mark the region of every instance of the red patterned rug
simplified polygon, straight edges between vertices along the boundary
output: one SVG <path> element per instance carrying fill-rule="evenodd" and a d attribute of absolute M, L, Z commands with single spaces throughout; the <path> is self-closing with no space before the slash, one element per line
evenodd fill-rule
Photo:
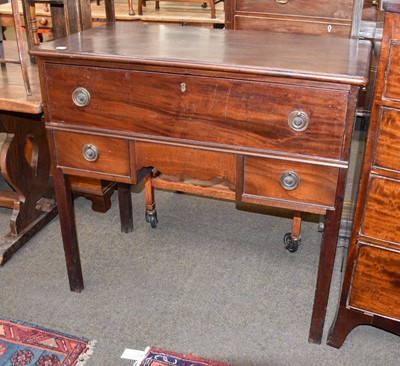
<path fill-rule="evenodd" d="M 94 342 L 89 342 L 88 340 L 48 330 L 37 326 L 16 321 L 6 320 L 0 318 L 0 366 L 18 366 L 23 365 L 46 366 L 83 366 L 93 350 Z"/>
<path fill-rule="evenodd" d="M 136 366 L 169 366 L 173 365 L 178 366 L 233 366 L 228 364 L 197 357 L 190 355 L 184 355 L 171 352 L 151 347 L 146 353 L 145 358 L 138 362 Z"/>

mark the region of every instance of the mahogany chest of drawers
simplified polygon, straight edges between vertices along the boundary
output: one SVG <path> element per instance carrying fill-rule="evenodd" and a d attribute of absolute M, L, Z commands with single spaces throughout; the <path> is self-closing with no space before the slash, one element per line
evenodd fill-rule
<path fill-rule="evenodd" d="M 336 347 L 340 347 L 352 329 L 359 325 L 366 324 L 376 326 L 400 335 L 400 213 L 400 85 L 399 81 L 400 71 L 400 1 L 384 1 L 385 17 L 382 44 L 378 68 L 378 73 L 362 177 L 347 262 L 339 309 L 328 339 L 328 344 Z"/>
<path fill-rule="evenodd" d="M 297 211 L 327 215 L 322 243 L 313 315 L 309 340 L 320 343 L 327 304 L 338 233 L 358 89 L 367 82 L 370 43 L 353 40 L 282 34 L 269 38 L 261 32 L 183 28 L 116 22 L 42 45 L 32 53 L 38 57 L 47 129 L 52 153 L 56 193 L 71 290 L 83 290 L 83 283 L 68 175 L 82 176 L 118 182 L 122 229 L 129 232 L 131 211 L 129 185 L 138 183 L 148 169 L 156 168 L 172 190 L 177 184 L 189 191 L 236 201 L 274 206 Z"/>
<path fill-rule="evenodd" d="M 315 0 L 233 0 L 226 3 L 226 21 L 225 26 L 229 29 L 235 29 L 260 30 L 278 32 L 313 34 L 346 37 L 350 37 L 351 33 L 354 3 L 358 0 L 317 1 Z"/>

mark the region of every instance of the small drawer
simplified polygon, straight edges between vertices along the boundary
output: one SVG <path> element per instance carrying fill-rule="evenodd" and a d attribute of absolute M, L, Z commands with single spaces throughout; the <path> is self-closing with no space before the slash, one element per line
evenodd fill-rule
<path fill-rule="evenodd" d="M 351 307 L 381 315 L 391 318 L 400 319 L 400 302 L 399 298 L 400 288 L 400 252 L 391 250 L 375 246 L 370 246 L 363 243 L 358 243 L 357 254 L 355 265 L 351 282 L 348 304 Z"/>
<path fill-rule="evenodd" d="M 361 233 L 367 236 L 387 241 L 400 243 L 400 239 L 399 235 L 400 229 L 400 181 L 375 176 L 371 175 L 368 190 L 367 199 L 361 226 Z"/>
<path fill-rule="evenodd" d="M 175 182 L 184 183 L 205 187 L 219 187 L 235 192 L 236 173 L 235 170 L 236 159 L 234 154 L 197 149 L 150 143 L 142 142 L 136 142 L 135 147 L 136 165 L 137 169 L 150 166 L 157 169 L 162 175 Z"/>
<path fill-rule="evenodd" d="M 381 108 L 380 113 L 380 123 L 378 127 L 376 152 L 373 165 L 381 167 L 400 171 L 400 110 L 385 108 Z"/>
<path fill-rule="evenodd" d="M 60 66 L 51 64 L 46 66 L 47 99 L 48 117 L 51 122 L 76 124 L 94 128 L 110 129 L 127 132 L 132 135 L 153 136 L 158 138 L 190 141 L 237 148 L 272 150 L 337 159 L 341 158 L 346 121 L 348 97 L 348 91 L 294 85 L 182 75 L 167 74 L 127 70 L 105 70 L 91 67 Z M 307 119 L 306 128 L 298 128 L 302 118 Z M 296 123 L 290 124 L 294 117 Z"/>
<path fill-rule="evenodd" d="M 236 0 L 235 5 L 236 3 L 235 11 L 258 13 L 265 13 L 282 14 L 296 16 L 305 16 L 326 18 L 347 19 L 352 19 L 354 0 L 317 1 L 313 0 Z"/>
<path fill-rule="evenodd" d="M 391 41 L 390 45 L 389 54 L 389 59 L 387 69 L 387 73 L 386 75 L 383 96 L 389 99 L 400 100 L 400 86 L 399 82 L 400 76 L 400 65 L 398 61 L 400 58 L 400 43 L 396 41 Z"/>
<path fill-rule="evenodd" d="M 88 134 L 59 131 L 55 131 L 54 134 L 57 162 L 57 166 L 79 171 L 78 175 L 85 175 L 84 170 L 94 173 L 125 177 L 130 177 L 129 142 L 122 139 L 95 136 Z"/>
<path fill-rule="evenodd" d="M 234 29 L 239 30 L 248 30 L 267 31 L 285 33 L 293 33 L 315 35 L 320 35 L 338 37 L 350 37 L 351 31 L 351 23 L 339 23 L 332 21 L 311 19 L 313 18 L 298 20 L 283 18 L 272 18 L 265 16 L 264 17 L 249 15 L 236 15 L 234 19 Z"/>
<path fill-rule="evenodd" d="M 264 198 L 296 203 L 322 206 L 326 208 L 332 208 L 335 204 L 335 197 L 338 175 L 338 168 L 314 165 L 310 164 L 254 157 L 244 157 L 244 166 L 243 200 L 246 201 L 246 196 Z"/>

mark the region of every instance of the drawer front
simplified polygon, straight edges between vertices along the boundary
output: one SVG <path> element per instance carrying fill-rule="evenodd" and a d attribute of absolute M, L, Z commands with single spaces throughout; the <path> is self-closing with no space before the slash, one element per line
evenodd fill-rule
<path fill-rule="evenodd" d="M 327 18 L 348 19 L 352 18 L 354 0 L 319 1 L 311 0 L 236 0 L 236 11 L 251 12 L 268 13 L 292 15 L 305 16 L 323 17 Z"/>
<path fill-rule="evenodd" d="M 239 146 L 253 149 L 274 150 L 340 159 L 346 118 L 348 93 L 343 91 L 279 84 L 191 76 L 120 70 L 113 70 L 67 66 L 47 65 L 46 70 L 48 118 L 53 122 L 81 124 L 92 127 L 112 129 L 138 134 L 166 138 L 192 140 L 220 145 Z M 74 90 L 80 87 L 86 88 L 90 95 L 90 101 L 87 106 L 79 107 L 74 104 L 71 96 Z M 288 121 L 296 113 L 305 114 L 309 125 L 305 130 L 293 129 Z"/>
<path fill-rule="evenodd" d="M 351 27 L 350 23 L 348 24 L 335 23 L 318 20 L 318 21 L 310 19 L 306 20 L 296 20 L 284 18 L 276 18 L 260 17 L 241 15 L 236 15 L 234 19 L 234 29 L 241 30 L 247 30 L 268 31 L 284 33 L 292 33 L 329 36 L 340 37 L 350 37 L 351 31 Z"/>
<path fill-rule="evenodd" d="M 380 177 L 372 176 L 369 183 L 368 190 L 367 200 L 361 227 L 361 231 L 364 235 L 375 238 L 393 242 L 399 242 L 400 222 L 400 181 Z"/>
<path fill-rule="evenodd" d="M 236 175 L 235 171 L 236 167 L 236 158 L 234 154 L 181 147 L 142 142 L 136 142 L 135 147 L 136 165 L 137 169 L 145 167 L 155 167 L 163 176 L 167 176 L 172 181 L 191 184 L 203 187 L 219 187 L 235 191 Z"/>
<path fill-rule="evenodd" d="M 380 112 L 381 113 L 377 141 L 374 165 L 395 170 L 400 171 L 400 110 L 384 108 L 382 108 Z"/>
<path fill-rule="evenodd" d="M 359 242 L 358 247 L 358 253 L 353 274 L 348 303 L 349 306 L 388 317 L 400 319 L 400 252 L 385 250 L 384 248 L 369 246 Z"/>
<path fill-rule="evenodd" d="M 400 86 L 399 82 L 400 74 L 400 66 L 398 61 L 400 58 L 400 43 L 396 42 L 397 41 L 392 41 L 390 45 L 389 55 L 389 59 L 387 67 L 387 72 L 385 81 L 384 91 L 383 95 L 387 98 L 396 100 L 400 100 Z"/>
<path fill-rule="evenodd" d="M 126 177 L 130 177 L 129 146 L 128 141 L 120 139 L 96 136 L 85 134 L 81 134 L 59 131 L 54 131 L 54 138 L 56 150 L 57 166 L 72 169 L 79 171 L 79 175 L 84 175 L 84 170 L 95 173 Z"/>
<path fill-rule="evenodd" d="M 338 168 L 320 166 L 309 164 L 254 157 L 245 157 L 244 168 L 243 197 L 248 195 L 280 200 L 290 202 L 324 206 L 328 208 L 335 206 L 335 197 L 338 175 Z"/>

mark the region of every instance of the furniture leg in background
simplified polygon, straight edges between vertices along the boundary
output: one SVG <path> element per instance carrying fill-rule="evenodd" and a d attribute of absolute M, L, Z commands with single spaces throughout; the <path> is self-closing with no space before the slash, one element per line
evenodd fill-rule
<path fill-rule="evenodd" d="M 0 131 L 7 134 L 1 149 L 0 158 L 1 173 L 7 183 L 13 190 L 0 191 L 0 206 L 13 209 L 10 221 L 10 230 L 0 241 L 0 265 L 4 264 L 11 256 L 52 219 L 56 216 L 57 212 L 49 176 L 50 164 L 50 155 L 45 131 L 45 127 L 40 114 L 34 115 L 23 113 L 0 111 Z"/>

